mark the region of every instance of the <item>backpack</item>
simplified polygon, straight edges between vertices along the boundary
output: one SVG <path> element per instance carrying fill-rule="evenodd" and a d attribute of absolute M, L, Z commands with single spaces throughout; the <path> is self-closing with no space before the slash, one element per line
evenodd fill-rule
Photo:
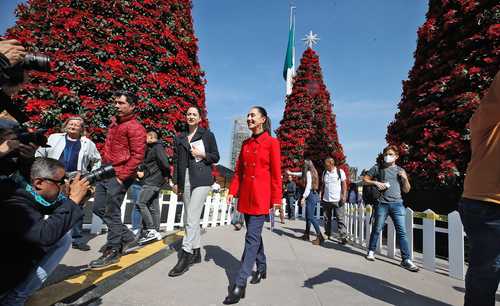
<path fill-rule="evenodd" d="M 362 192 L 363 200 L 366 204 L 376 204 L 378 201 L 382 196 L 384 192 L 384 191 L 379 190 L 376 186 L 372 185 L 365 185 Z M 378 167 L 377 177 L 377 181 L 384 181 L 385 179 L 385 170 Z"/>

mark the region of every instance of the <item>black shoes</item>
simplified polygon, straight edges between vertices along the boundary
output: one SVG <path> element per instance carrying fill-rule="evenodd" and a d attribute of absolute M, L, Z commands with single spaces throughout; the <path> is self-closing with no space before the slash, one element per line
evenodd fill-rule
<path fill-rule="evenodd" d="M 341 237 L 339 241 L 340 244 L 342 245 L 346 245 L 348 243 L 348 239 L 345 237 Z"/>
<path fill-rule="evenodd" d="M 250 281 L 251 284 L 257 284 L 262 280 L 260 279 L 265 279 L 267 278 L 267 274 L 266 271 L 261 272 L 257 271 L 255 272 L 253 272 L 252 279 Z"/>
<path fill-rule="evenodd" d="M 168 275 L 171 277 L 176 277 L 181 275 L 185 273 L 193 263 L 194 261 L 193 256 L 194 258 L 194 254 L 191 254 L 183 250 L 181 250 L 181 254 L 179 260 L 175 266 L 171 269 Z M 201 262 L 201 257 L 200 260 Z"/>
<path fill-rule="evenodd" d="M 116 263 L 120 260 L 121 254 L 119 250 L 118 249 L 108 248 L 108 249 L 104 251 L 103 255 L 97 259 L 90 262 L 89 267 L 93 269 L 97 269 L 106 267 L 112 265 Z"/>
<path fill-rule="evenodd" d="M 234 285 L 232 289 L 229 291 L 229 295 L 227 296 L 223 302 L 223 304 L 227 305 L 234 304 L 238 303 L 240 299 L 244 298 L 245 297 L 245 293 L 246 287 L 242 287 L 235 285 Z"/>
<path fill-rule="evenodd" d="M 75 249 L 83 251 L 89 251 L 91 249 L 90 246 L 84 243 L 73 243 L 72 246 L 73 249 Z"/>
<path fill-rule="evenodd" d="M 201 255 L 200 248 L 195 248 L 197 249 L 193 249 L 193 253 L 191 258 L 190 265 L 192 265 L 197 263 L 201 263 Z"/>

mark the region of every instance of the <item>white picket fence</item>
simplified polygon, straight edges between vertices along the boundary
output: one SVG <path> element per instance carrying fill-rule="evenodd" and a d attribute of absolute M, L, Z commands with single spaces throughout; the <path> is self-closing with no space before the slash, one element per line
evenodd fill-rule
<path fill-rule="evenodd" d="M 209 195 L 205 201 L 203 217 L 200 221 L 202 228 L 212 227 L 226 225 L 230 223 L 232 213 L 232 209 L 231 205 L 226 205 L 226 198 L 221 198 L 219 194 L 215 194 L 213 197 Z M 161 222 L 160 227 L 170 231 L 183 226 L 184 206 L 182 201 L 178 201 L 177 195 L 174 193 L 169 193 L 169 200 L 165 201 L 163 195 L 160 196 L 160 211 L 167 209 L 166 218 L 166 222 Z M 99 234 L 105 227 L 102 220 L 94 214 L 92 214 L 92 222 L 89 224 L 84 224 L 84 228 L 90 229 L 91 234 Z M 125 223 L 125 215 L 126 211 L 125 207 L 133 201 L 126 196 L 122 205 L 122 219 L 126 225 L 131 226 L 131 223 Z M 93 198 L 88 201 L 93 203 Z"/>
<path fill-rule="evenodd" d="M 459 213 L 455 210 L 446 216 L 439 215 L 430 210 L 423 212 L 415 212 L 409 208 L 406 208 L 406 231 L 412 260 L 414 257 L 414 229 L 422 230 L 423 249 L 422 252 L 423 257 L 422 264 L 423 268 L 432 271 L 436 271 L 436 233 L 444 233 L 448 235 L 448 263 L 447 268 L 449 276 L 455 278 L 464 280 L 465 270 L 464 232 Z M 351 204 L 347 203 L 345 207 L 345 222 L 350 242 L 367 249 L 372 228 L 370 221 L 373 211 L 372 207 L 368 204 L 366 207 L 362 204 Z M 382 255 L 382 249 L 387 249 L 386 256 L 392 258 L 396 258 L 396 231 L 391 218 L 387 218 L 387 243 L 383 246 L 382 235 L 380 235 L 377 252 Z M 299 212 L 299 207 L 295 204 L 295 216 L 305 217 L 305 208 Z M 322 218 L 321 209 L 319 203 L 316 209 L 316 218 Z M 436 226 L 436 221 L 447 222 L 448 227 L 446 228 Z M 414 224 L 417 218 L 423 220 L 421 224 Z"/>
<path fill-rule="evenodd" d="M 412 260 L 414 255 L 413 247 L 414 229 L 423 230 L 423 268 L 432 271 L 436 271 L 436 233 L 446 233 L 448 237 L 448 274 L 452 277 L 463 280 L 465 275 L 464 250 L 464 232 L 459 213 L 455 211 L 445 216 L 435 214 L 431 209 L 422 213 L 418 212 L 413 212 L 410 208 L 406 208 L 406 230 Z M 368 246 L 372 225 L 370 221 L 373 212 L 372 207 L 368 205 L 347 203 L 345 207 L 345 222 L 348 233 L 348 239 L 353 243 L 365 248 Z M 231 205 L 226 204 L 226 198 L 221 198 L 219 194 L 208 196 L 205 203 L 203 217 L 200 221 L 202 228 L 226 225 L 230 223 L 233 209 Z M 169 231 L 183 226 L 184 203 L 177 200 L 177 194 L 171 193 L 169 198 L 166 202 L 164 196 L 160 196 L 160 211 L 167 209 L 166 221 L 159 225 Z M 386 222 L 387 226 L 387 245 L 382 245 L 382 235 L 380 235 L 377 251 L 381 254 L 383 248 L 387 250 L 385 255 L 391 258 L 396 258 L 396 231 L 392 221 L 389 217 Z M 94 234 L 100 233 L 103 228 L 103 221 L 93 214 L 91 224 L 83 224 Z M 295 216 L 305 217 L 305 209 L 299 209 L 299 205 L 294 205 Z M 122 220 L 125 220 L 125 206 L 132 201 L 125 196 L 122 212 Z M 436 227 L 436 221 L 447 222 L 448 228 Z M 316 218 L 322 218 L 321 207 L 318 203 L 316 210 Z M 414 223 L 415 218 L 423 219 L 422 225 Z M 283 208 L 286 212 L 286 202 L 283 198 Z"/>

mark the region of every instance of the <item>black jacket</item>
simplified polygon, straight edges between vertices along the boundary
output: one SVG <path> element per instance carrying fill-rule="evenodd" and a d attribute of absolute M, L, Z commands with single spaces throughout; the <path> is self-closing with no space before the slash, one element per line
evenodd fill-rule
<path fill-rule="evenodd" d="M 0 281 L 0 295 L 14 288 L 27 277 L 45 255 L 52 245 L 61 239 L 74 225 L 77 221 L 83 217 L 83 210 L 71 200 L 67 200 L 51 211 L 48 218 L 44 220 L 44 215 L 50 211 L 43 211 L 32 195 L 18 185 L 16 190 L 7 197 L 3 197 L 0 201 L 1 212 L 0 217 L 0 234 L 2 238 L 2 243 L 6 248 L 2 254 L 4 259 L 0 261 L 0 275 L 4 275 Z M 1 183 L 0 190 L 6 186 Z"/>
<path fill-rule="evenodd" d="M 141 181 L 143 185 L 153 186 L 157 187 L 161 187 L 166 182 L 166 178 L 170 178 L 170 171 L 168 159 L 163 146 L 158 142 L 148 145 L 144 161 L 139 167 L 139 170 L 144 171 L 145 174 L 143 179 Z"/>
<path fill-rule="evenodd" d="M 187 138 L 187 134 L 185 133 L 175 138 L 175 143 L 176 153 L 173 180 L 174 184 L 178 185 L 179 190 L 183 191 L 185 180 L 185 175 L 186 169 L 189 169 L 189 173 L 191 189 L 201 186 L 211 186 L 213 182 L 212 170 L 211 166 L 219 161 L 219 154 L 215 137 L 212 132 L 203 128 L 199 127 L 196 132 L 191 141 L 194 142 L 201 139 L 203 142 L 205 149 L 206 158 L 197 163 L 190 152 L 191 148 Z"/>

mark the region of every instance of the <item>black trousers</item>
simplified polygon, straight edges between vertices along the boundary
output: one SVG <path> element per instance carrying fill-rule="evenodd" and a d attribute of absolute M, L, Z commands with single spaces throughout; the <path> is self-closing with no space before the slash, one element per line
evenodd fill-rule
<path fill-rule="evenodd" d="M 126 181 L 121 185 L 114 177 L 97 182 L 94 200 L 93 212 L 101 218 L 108 228 L 107 244 L 112 248 L 120 249 L 123 243 L 133 240 L 135 238 L 132 232 L 123 224 L 121 214 L 121 206 L 127 191 L 132 182 L 131 180 Z"/>
<path fill-rule="evenodd" d="M 295 206 L 295 196 L 293 195 L 286 195 L 286 200 L 287 206 L 286 208 L 289 219 L 290 219 L 294 218 Z"/>

